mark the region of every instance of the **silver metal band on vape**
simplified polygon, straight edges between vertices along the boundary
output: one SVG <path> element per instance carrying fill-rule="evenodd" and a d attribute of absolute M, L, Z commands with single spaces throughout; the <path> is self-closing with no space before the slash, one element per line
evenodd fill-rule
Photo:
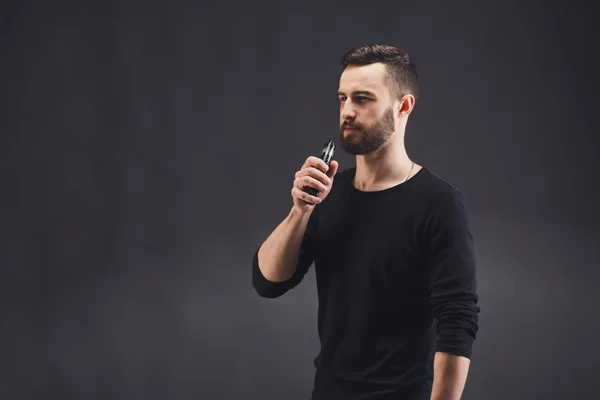
<path fill-rule="evenodd" d="M 321 157 L 328 166 L 333 156 L 335 145 L 333 140 L 330 140 L 327 144 L 325 148 Z"/>

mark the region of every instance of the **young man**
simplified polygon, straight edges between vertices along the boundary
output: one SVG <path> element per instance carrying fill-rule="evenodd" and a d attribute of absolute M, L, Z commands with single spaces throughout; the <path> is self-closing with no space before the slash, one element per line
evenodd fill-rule
<path fill-rule="evenodd" d="M 260 296 L 274 299 L 298 285 L 314 260 L 319 301 L 318 324 L 321 349 L 314 361 L 316 369 L 312 400 L 384 399 L 407 400 L 455 400 L 461 397 L 467 377 L 472 347 L 478 328 L 478 302 L 473 238 L 464 196 L 459 190 L 428 169 L 413 162 L 405 151 L 404 138 L 407 121 L 418 97 L 419 82 L 415 65 L 407 54 L 391 46 L 371 45 L 352 49 L 343 56 L 343 70 L 339 85 L 341 149 L 356 156 L 356 166 L 337 173 L 338 163 L 332 160 L 329 167 L 319 158 L 309 157 L 296 174 L 292 190 L 293 206 L 288 216 L 260 246 L 253 257 L 253 286 Z M 316 188 L 320 193 L 314 198 L 302 189 L 306 186 Z"/>

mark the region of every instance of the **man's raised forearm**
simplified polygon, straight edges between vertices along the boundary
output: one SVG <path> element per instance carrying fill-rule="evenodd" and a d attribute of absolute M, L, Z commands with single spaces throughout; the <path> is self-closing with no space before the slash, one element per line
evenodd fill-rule
<path fill-rule="evenodd" d="M 436 352 L 434 362 L 434 377 L 431 400 L 459 400 L 464 389 L 470 364 L 470 359 L 465 357 L 442 352 Z"/>
<path fill-rule="evenodd" d="M 266 279 L 275 282 L 281 282 L 291 278 L 295 271 L 299 257 L 301 244 L 307 227 L 308 221 L 312 212 L 301 211 L 294 207 L 288 215 L 262 244 L 258 252 L 258 262 L 260 270 Z"/>

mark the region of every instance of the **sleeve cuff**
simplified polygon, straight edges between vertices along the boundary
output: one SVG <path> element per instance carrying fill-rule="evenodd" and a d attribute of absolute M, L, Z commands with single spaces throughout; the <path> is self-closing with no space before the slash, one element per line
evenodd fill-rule
<path fill-rule="evenodd" d="M 463 344 L 459 346 L 451 345 L 444 344 L 440 343 L 436 345 L 436 352 L 442 352 L 471 359 L 472 355 L 472 342 L 469 344 Z"/>
<path fill-rule="evenodd" d="M 469 332 L 470 329 L 461 329 L 461 328 L 449 330 L 439 329 L 438 327 L 438 336 L 435 348 L 437 352 L 443 352 L 465 357 L 470 359 L 472 354 L 472 349 L 475 339 L 475 332 Z"/>

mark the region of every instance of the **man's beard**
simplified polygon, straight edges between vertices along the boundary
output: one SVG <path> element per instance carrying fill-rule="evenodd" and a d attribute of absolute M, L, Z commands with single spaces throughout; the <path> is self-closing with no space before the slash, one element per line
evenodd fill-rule
<path fill-rule="evenodd" d="M 360 124 L 347 121 L 343 123 L 340 129 L 340 143 L 343 150 L 352 155 L 363 155 L 371 153 L 379 149 L 389 140 L 395 129 L 393 110 L 391 106 L 384 114 L 371 128 L 367 129 Z M 355 128 L 356 130 L 345 134 L 343 129 L 347 128 Z"/>

